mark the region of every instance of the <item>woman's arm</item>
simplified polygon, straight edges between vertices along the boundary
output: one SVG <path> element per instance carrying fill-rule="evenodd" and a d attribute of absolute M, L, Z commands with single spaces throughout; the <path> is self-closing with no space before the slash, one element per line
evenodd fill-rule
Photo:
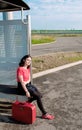
<path fill-rule="evenodd" d="M 30 94 L 27 88 L 26 89 L 26 84 L 23 80 L 23 78 L 21 74 L 19 77 L 18 75 L 18 77 L 23 88 L 25 92 L 27 97 L 30 97 Z"/>

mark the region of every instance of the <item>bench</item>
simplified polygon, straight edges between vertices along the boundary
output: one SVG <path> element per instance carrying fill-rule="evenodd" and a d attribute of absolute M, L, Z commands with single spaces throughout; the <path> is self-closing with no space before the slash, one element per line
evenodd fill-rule
<path fill-rule="evenodd" d="M 27 100 L 27 97 L 24 95 L 19 95 L 17 92 L 17 86 L 13 85 L 8 85 L 0 84 L 0 112 L 2 113 L 6 112 L 7 114 L 8 110 L 9 112 L 12 106 L 12 102 L 16 100 L 25 101 Z"/>
<path fill-rule="evenodd" d="M 10 94 L 14 94 L 17 95 L 17 86 L 11 85 L 6 85 L 0 84 L 0 93 Z"/>
<path fill-rule="evenodd" d="M 20 97 L 25 97 L 25 95 L 18 94 L 17 91 L 17 86 L 13 85 L 8 85 L 0 84 L 0 94 L 0 98 L 5 98 L 3 97 L 1 97 L 1 94 L 5 96 L 6 99 L 7 98 L 9 94 L 9 96 L 13 95 L 11 96 L 16 98 L 17 96 Z M 12 99 L 13 99 L 13 98 L 12 97 Z"/>

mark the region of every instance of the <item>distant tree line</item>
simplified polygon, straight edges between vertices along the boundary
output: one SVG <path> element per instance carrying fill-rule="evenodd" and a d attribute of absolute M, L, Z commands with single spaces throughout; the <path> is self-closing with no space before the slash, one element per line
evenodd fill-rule
<path fill-rule="evenodd" d="M 82 30 L 32 30 L 32 34 L 82 34 Z"/>

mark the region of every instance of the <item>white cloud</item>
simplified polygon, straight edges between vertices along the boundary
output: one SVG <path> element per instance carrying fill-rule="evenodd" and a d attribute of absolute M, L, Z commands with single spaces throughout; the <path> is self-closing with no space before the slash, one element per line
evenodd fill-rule
<path fill-rule="evenodd" d="M 64 27 L 64 26 L 68 28 L 71 27 L 72 29 L 72 26 L 78 28 L 78 27 L 82 29 L 81 25 L 82 21 L 82 0 L 32 0 L 34 1 L 30 0 L 28 1 L 26 0 L 24 1 L 27 1 L 31 8 L 30 13 L 31 11 L 31 16 L 33 21 L 32 22 L 32 26 L 37 28 L 37 27 L 41 28 L 43 24 L 43 27 L 45 27 L 47 22 L 47 26 L 49 25 L 50 28 L 50 25 L 53 25 L 53 29 L 55 27 L 54 23 L 55 21 L 57 23 L 56 27 L 62 27 L 60 26 Z M 37 25 L 37 21 L 41 21 L 38 23 Z M 44 19 L 43 20 L 43 21 L 40 20 Z M 61 24 L 62 22 L 63 24 L 63 25 Z M 53 24 L 50 24 L 51 23 Z"/>
<path fill-rule="evenodd" d="M 65 12 L 70 13 L 75 13 L 73 12 L 77 13 L 76 12 L 82 13 L 82 2 L 81 0 L 79 4 L 79 1 L 75 0 L 76 1 L 72 0 L 74 1 L 70 0 L 47 0 L 43 1 L 40 1 L 40 4 L 30 2 L 32 3 L 30 4 L 32 8 L 31 12 L 35 14 L 36 12 L 36 16 L 38 13 L 39 15 L 42 14 L 46 13 L 50 14 L 51 12 L 51 14 L 58 13 L 65 13 L 63 12 L 67 13 Z"/>

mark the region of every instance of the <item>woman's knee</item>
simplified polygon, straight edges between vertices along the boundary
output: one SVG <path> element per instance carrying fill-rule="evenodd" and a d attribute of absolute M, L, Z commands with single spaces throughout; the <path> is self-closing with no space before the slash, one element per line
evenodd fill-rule
<path fill-rule="evenodd" d="M 42 98 L 42 95 L 39 91 L 37 94 L 37 98 Z"/>
<path fill-rule="evenodd" d="M 42 97 L 42 95 L 37 95 L 36 98 L 38 100 L 40 100 Z"/>

